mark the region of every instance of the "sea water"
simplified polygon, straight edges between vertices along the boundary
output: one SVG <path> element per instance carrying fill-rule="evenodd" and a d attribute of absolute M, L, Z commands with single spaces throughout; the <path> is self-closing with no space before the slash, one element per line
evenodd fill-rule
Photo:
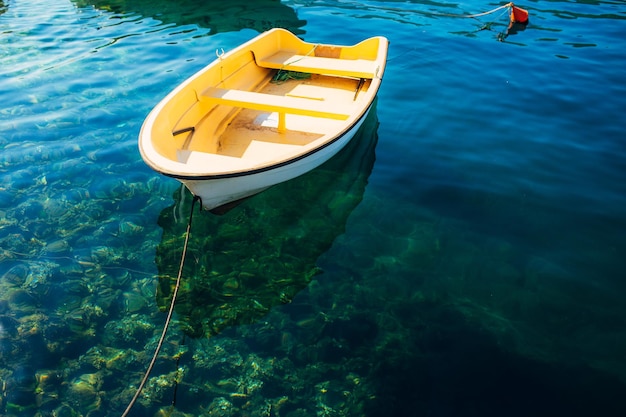
<path fill-rule="evenodd" d="M 625 6 L 621 1 L 534 1 L 516 5 L 529 11 L 530 24 L 510 27 L 506 8 L 477 18 L 468 16 L 496 9 L 505 3 L 402 1 L 280 1 L 3 0 L 0 7 L 0 416 L 118 416 L 130 402 L 156 349 L 177 276 L 192 197 L 175 182 L 152 171 L 141 161 L 136 140 L 146 114 L 170 90 L 225 51 L 272 27 L 286 27 L 309 42 L 353 44 L 368 36 L 383 35 L 390 40 L 388 63 L 376 107 L 351 145 L 319 169 L 247 200 L 223 216 L 195 212 L 179 298 L 163 348 L 131 415 L 258 416 L 435 416 L 624 415 L 626 382 L 626 258 L 626 151 L 623 121 L 626 104 Z"/>

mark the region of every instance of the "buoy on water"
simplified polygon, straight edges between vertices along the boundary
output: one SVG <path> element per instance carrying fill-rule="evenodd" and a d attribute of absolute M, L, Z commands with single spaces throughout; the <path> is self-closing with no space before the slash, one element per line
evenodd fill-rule
<path fill-rule="evenodd" d="M 516 6 L 512 3 L 510 3 L 511 10 L 510 19 L 512 23 L 514 23 L 527 24 L 529 15 L 528 11 L 524 9 L 520 8 Z"/>

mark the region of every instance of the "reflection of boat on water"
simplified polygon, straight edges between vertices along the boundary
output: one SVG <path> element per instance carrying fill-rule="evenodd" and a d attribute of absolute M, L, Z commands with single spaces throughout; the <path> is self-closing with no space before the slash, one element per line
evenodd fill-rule
<path fill-rule="evenodd" d="M 336 238 L 343 233 L 348 217 L 361 200 L 374 163 L 377 138 L 377 120 L 374 106 L 354 139 L 336 156 L 316 169 L 300 177 L 274 187 L 242 203 L 238 208 L 218 217 L 204 211 L 194 215 L 193 223 L 182 284 L 177 297 L 176 312 L 185 332 L 194 337 L 215 334 L 230 326 L 251 323 L 266 315 L 272 307 L 289 302 L 305 287 L 319 270 L 316 266 L 317 259 L 326 252 Z M 162 211 L 158 222 L 163 229 L 162 241 L 157 248 L 156 262 L 159 272 L 159 283 L 157 291 L 157 303 L 164 311 L 169 305 L 178 270 L 188 212 L 193 198 L 182 186 L 174 205 Z"/>
<path fill-rule="evenodd" d="M 179 0 L 175 1 L 161 0 L 73 0 L 80 7 L 91 5 L 99 9 L 119 13 L 137 13 L 146 17 L 151 17 L 164 23 L 180 25 L 194 24 L 205 28 L 209 28 L 212 34 L 235 31 L 247 28 L 261 32 L 274 27 L 283 27 L 295 31 L 306 23 L 298 19 L 294 9 L 286 5 L 282 4 L 280 0 L 257 0 L 253 1 L 245 0 L 206 0 L 202 1 L 190 0 Z"/>

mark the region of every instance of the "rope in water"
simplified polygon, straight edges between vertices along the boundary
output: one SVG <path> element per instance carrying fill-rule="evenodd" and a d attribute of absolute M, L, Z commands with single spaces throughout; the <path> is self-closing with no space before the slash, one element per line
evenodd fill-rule
<path fill-rule="evenodd" d="M 454 14 L 438 13 L 432 12 L 429 14 L 444 16 L 452 17 L 467 18 L 475 18 L 491 14 L 503 9 L 505 9 L 513 7 L 513 3 L 511 2 L 501 6 L 500 6 L 494 9 L 481 13 L 473 14 Z"/>
<path fill-rule="evenodd" d="M 177 296 L 180 285 L 187 250 L 193 216 L 193 212 L 196 201 L 201 199 L 197 196 L 194 196 L 191 207 L 189 218 L 185 235 L 185 239 L 176 283 L 169 309 L 162 333 L 156 349 L 146 372 L 136 392 L 123 414 L 122 417 L 126 417 L 136 402 L 144 387 L 154 366 L 159 353 L 162 346 L 172 317 Z"/>
<path fill-rule="evenodd" d="M 514 2 L 510 2 L 506 4 L 496 8 L 482 13 L 472 14 L 461 14 L 445 13 L 426 11 L 414 10 L 410 12 L 429 16 L 455 17 L 458 18 L 475 18 L 491 14 L 503 9 L 510 8 L 514 6 Z M 398 12 L 407 13 L 408 9 L 400 8 L 386 7 L 376 6 L 376 10 L 382 10 L 394 12 Z M 362 3 L 352 2 L 355 6 L 362 6 Z"/>

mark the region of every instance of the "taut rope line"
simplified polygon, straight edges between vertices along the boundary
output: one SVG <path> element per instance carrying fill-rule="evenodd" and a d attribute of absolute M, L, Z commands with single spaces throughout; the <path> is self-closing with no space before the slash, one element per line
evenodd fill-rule
<path fill-rule="evenodd" d="M 146 383 L 153 368 L 165 338 L 173 313 L 176 299 L 179 288 L 186 256 L 192 221 L 194 206 L 197 200 L 201 200 L 198 196 L 194 196 L 192 203 L 186 231 L 184 244 L 181 258 L 180 265 L 175 287 L 166 320 L 160 339 L 151 361 L 145 374 L 133 398 L 122 415 L 122 417 L 126 417 L 137 400 Z"/>
<path fill-rule="evenodd" d="M 462 18 L 475 18 L 491 14 L 502 9 L 509 8 L 513 7 L 513 3 L 511 2 L 491 10 L 482 13 L 474 14 L 452 14 L 442 13 L 430 12 L 430 14 L 437 16 L 457 17 Z M 427 13 L 429 12 L 424 12 Z"/>
<path fill-rule="evenodd" d="M 407 12 L 421 14 L 427 16 L 456 17 L 454 18 L 475 18 L 480 17 L 491 14 L 503 9 L 517 9 L 522 10 L 515 6 L 513 2 L 508 3 L 503 5 L 482 13 L 472 14 L 461 14 L 445 13 L 430 11 L 408 10 L 403 8 L 383 7 L 375 7 L 375 9 L 394 12 L 398 12 L 407 13 Z M 361 4 L 356 2 L 351 3 L 357 6 L 361 6 Z"/>

